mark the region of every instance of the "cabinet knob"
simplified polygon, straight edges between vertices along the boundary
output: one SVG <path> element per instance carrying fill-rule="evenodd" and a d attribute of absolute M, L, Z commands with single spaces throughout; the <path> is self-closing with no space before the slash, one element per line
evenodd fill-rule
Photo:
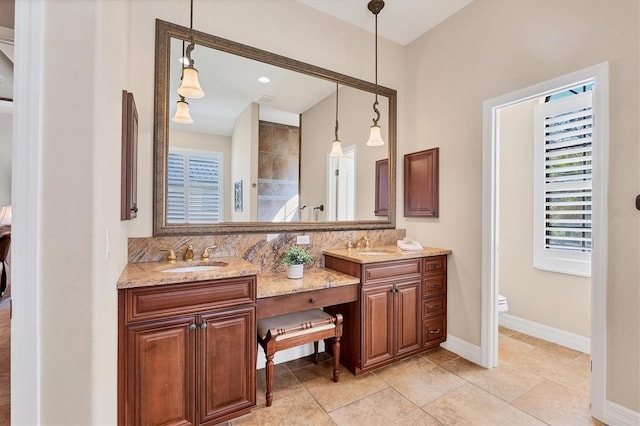
<path fill-rule="evenodd" d="M 203 329 L 207 328 L 207 324 L 204 320 L 200 325 L 200 328 Z"/>
<path fill-rule="evenodd" d="M 196 324 L 193 324 L 193 323 L 189 325 L 189 330 L 195 330 L 196 328 Z"/>
<path fill-rule="evenodd" d="M 310 298 L 309 301 L 309 303 L 314 304 L 318 301 L 317 300 L 316 298 Z"/>

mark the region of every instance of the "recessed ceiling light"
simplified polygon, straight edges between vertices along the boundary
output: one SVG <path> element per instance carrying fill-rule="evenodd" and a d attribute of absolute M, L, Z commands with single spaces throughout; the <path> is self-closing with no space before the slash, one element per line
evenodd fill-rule
<path fill-rule="evenodd" d="M 265 84 L 270 82 L 270 79 L 269 78 L 265 76 L 262 76 L 258 78 L 258 81 L 262 83 L 266 83 Z"/>

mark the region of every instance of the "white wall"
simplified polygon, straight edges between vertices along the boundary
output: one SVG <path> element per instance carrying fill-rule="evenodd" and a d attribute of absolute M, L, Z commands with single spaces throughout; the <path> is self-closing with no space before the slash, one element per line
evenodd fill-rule
<path fill-rule="evenodd" d="M 414 235 L 427 244 L 449 247 L 453 250 L 448 269 L 448 332 L 474 345 L 480 344 L 482 143 L 482 102 L 510 92 L 606 61 L 610 61 L 610 126 L 609 235 L 607 385 L 607 399 L 635 411 L 640 411 L 640 318 L 639 219 L 632 203 L 638 191 L 639 125 L 639 3 L 634 0 L 607 2 L 595 0 L 536 1 L 476 0 L 449 19 L 407 46 L 405 137 L 400 139 L 399 154 L 440 145 L 440 218 L 431 220 L 407 219 L 407 235 Z"/>
<path fill-rule="evenodd" d="M 501 109 L 499 118 L 500 128 L 500 167 L 499 260 L 499 292 L 508 298 L 509 315 L 586 337 L 590 337 L 591 299 L 591 278 L 534 269 L 533 264 L 533 110 L 540 102 L 539 98 Z"/>
<path fill-rule="evenodd" d="M 11 176 L 12 170 L 12 162 L 13 118 L 13 107 L 5 106 L 0 105 L 0 205 L 11 205 L 11 190 L 12 180 Z"/>
<path fill-rule="evenodd" d="M 230 217 L 233 210 L 233 193 L 231 181 L 231 138 L 226 136 L 186 131 L 181 131 L 172 129 L 170 133 L 170 143 L 171 147 L 183 148 L 222 153 L 222 160 L 223 204 L 223 218 L 226 222 Z"/>
<path fill-rule="evenodd" d="M 339 97 L 339 137 L 344 148 L 355 145 L 356 195 L 356 204 L 355 217 L 359 220 L 371 220 L 382 219 L 374 215 L 375 203 L 375 161 L 388 157 L 388 144 L 377 147 L 366 146 L 374 114 L 372 106 L 375 95 L 363 91 L 341 86 Z M 316 206 L 323 204 L 327 207 L 327 157 L 335 137 L 335 93 L 306 111 L 302 115 L 301 186 L 301 205 Z M 379 95 L 379 107 L 381 118 L 379 122 L 384 142 L 388 142 L 388 99 Z"/>
<path fill-rule="evenodd" d="M 235 212 L 235 204 L 231 210 L 231 221 L 236 222 L 247 222 L 257 220 L 257 164 L 259 121 L 259 104 L 251 103 L 236 119 L 231 140 L 231 165 L 232 169 L 231 180 L 228 185 L 229 189 L 233 195 L 235 181 L 242 181 L 243 207 L 242 212 Z M 256 186 L 252 187 L 255 182 Z"/>

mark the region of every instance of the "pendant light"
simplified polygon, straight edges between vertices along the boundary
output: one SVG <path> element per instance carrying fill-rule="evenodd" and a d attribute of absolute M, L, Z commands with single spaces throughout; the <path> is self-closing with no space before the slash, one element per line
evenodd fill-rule
<path fill-rule="evenodd" d="M 381 135 L 381 130 L 378 124 L 380 117 L 380 113 L 377 107 L 379 103 L 377 89 L 378 89 L 377 66 L 378 61 L 377 59 L 378 47 L 377 49 L 378 30 L 377 21 L 379 12 L 384 8 L 384 0 L 371 0 L 368 4 L 368 8 L 375 16 L 375 100 L 373 104 L 373 109 L 376 116 L 373 120 L 373 125 L 371 126 L 369 139 L 366 144 L 368 146 L 378 146 L 385 145 Z"/>
<path fill-rule="evenodd" d="M 183 68 L 182 84 L 177 90 L 178 94 L 185 98 L 202 98 L 205 94 L 200 85 L 198 77 L 198 71 L 194 67 L 194 61 L 191 57 L 191 53 L 195 47 L 192 31 L 193 31 L 193 0 L 190 1 L 190 43 L 186 50 L 188 66 Z"/>
<path fill-rule="evenodd" d="M 344 155 L 342 149 L 341 142 L 338 136 L 338 127 L 339 129 L 338 120 L 338 85 L 336 82 L 336 111 L 335 134 L 335 139 L 332 144 L 332 148 L 329 157 L 343 157 Z"/>
<path fill-rule="evenodd" d="M 177 123 L 186 124 L 192 124 L 193 120 L 189 113 L 189 104 L 182 95 L 176 104 L 176 112 L 172 120 Z M 185 52 L 184 40 L 183 43 L 182 54 L 181 62 Z M 182 67 L 181 81 L 183 79 L 184 73 L 184 67 Z"/>

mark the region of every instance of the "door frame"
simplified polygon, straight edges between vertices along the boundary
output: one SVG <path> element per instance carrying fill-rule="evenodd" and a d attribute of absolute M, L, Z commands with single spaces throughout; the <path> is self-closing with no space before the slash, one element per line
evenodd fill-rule
<path fill-rule="evenodd" d="M 483 162 L 482 217 L 482 278 L 481 301 L 481 365 L 488 368 L 496 367 L 498 363 L 498 343 L 497 280 L 499 216 L 499 136 L 498 111 L 503 108 L 588 81 L 595 82 L 593 93 L 593 111 L 597 121 L 594 127 L 593 158 L 593 206 L 592 223 L 593 237 L 591 291 L 591 353 L 592 369 L 590 381 L 591 413 L 594 418 L 604 422 L 606 395 L 607 295 L 608 263 L 608 236 L 607 207 L 609 156 L 609 63 L 605 62 L 488 100 L 483 103 Z"/>

